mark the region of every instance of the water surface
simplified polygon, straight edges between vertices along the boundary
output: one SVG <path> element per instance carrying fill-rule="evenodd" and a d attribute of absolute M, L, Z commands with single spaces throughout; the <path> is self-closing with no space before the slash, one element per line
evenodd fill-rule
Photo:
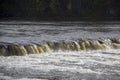
<path fill-rule="evenodd" d="M 112 49 L 110 50 L 104 50 L 86 51 L 72 52 L 68 51 L 62 52 L 61 51 L 57 52 L 52 52 L 41 54 L 36 54 L 21 56 L 10 56 L 4 57 L 6 56 L 0 56 L 0 79 L 3 80 L 120 80 L 120 50 L 118 49 Z M 23 44 L 40 43 L 49 42 L 70 41 L 84 39 L 90 39 L 94 40 L 103 39 L 116 38 L 116 39 L 120 38 L 119 33 L 120 35 L 120 23 L 118 22 L 99 22 L 95 23 L 89 22 L 73 22 L 75 23 L 67 22 L 20 22 L 16 22 L 12 21 L 14 22 L 1 22 L 0 25 L 0 42 L 5 42 Z"/>

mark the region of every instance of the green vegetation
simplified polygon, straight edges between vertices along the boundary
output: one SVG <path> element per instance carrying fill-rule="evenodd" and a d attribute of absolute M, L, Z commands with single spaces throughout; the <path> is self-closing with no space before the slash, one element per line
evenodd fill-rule
<path fill-rule="evenodd" d="M 46 20 L 120 20 L 120 0 L 0 0 L 0 19 L 25 19 Z"/>

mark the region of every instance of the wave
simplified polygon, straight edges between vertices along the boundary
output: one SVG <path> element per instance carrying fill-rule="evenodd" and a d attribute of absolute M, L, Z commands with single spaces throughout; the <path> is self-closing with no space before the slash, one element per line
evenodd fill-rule
<path fill-rule="evenodd" d="M 119 49 L 120 47 L 120 39 L 106 39 L 102 40 L 78 40 L 70 42 L 64 42 L 66 41 L 60 42 L 49 42 L 38 44 L 34 43 L 28 44 L 16 44 L 12 43 L 0 42 L 0 55 L 5 56 L 13 56 L 11 55 L 22 56 L 28 54 L 39 54 L 51 52 L 64 51 L 62 52 L 67 51 L 83 51 L 98 50 L 114 49 Z"/>

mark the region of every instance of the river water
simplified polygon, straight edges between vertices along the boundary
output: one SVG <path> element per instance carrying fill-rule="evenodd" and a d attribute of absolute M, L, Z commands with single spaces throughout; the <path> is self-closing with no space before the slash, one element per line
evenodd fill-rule
<path fill-rule="evenodd" d="M 120 80 L 120 50 L 118 49 L 110 49 L 108 50 L 104 50 L 84 51 L 77 51 L 79 52 L 71 51 L 67 51 L 63 52 L 63 51 L 44 53 L 45 54 L 34 54 L 22 56 L 10 56 L 4 57 L 6 56 L 0 56 L 0 80 Z M 18 22 L 15 21 L 11 22 L 0 22 L 0 42 L 10 43 L 23 44 L 28 44 L 35 43 L 39 44 L 47 42 L 73 41 L 76 40 L 84 39 L 97 40 L 101 40 L 113 38 L 120 39 L 120 23 L 118 22 L 66 22 Z"/>

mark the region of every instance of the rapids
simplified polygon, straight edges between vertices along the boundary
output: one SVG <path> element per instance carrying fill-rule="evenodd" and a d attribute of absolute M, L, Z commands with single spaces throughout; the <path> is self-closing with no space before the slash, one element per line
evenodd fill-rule
<path fill-rule="evenodd" d="M 42 54 L 32 54 L 24 56 L 7 56 L 9 57 L 0 56 L 0 79 L 3 80 L 119 80 L 120 78 L 120 50 L 106 50 L 102 51 L 100 50 L 96 50 L 98 51 L 94 51 L 70 52 L 58 52 Z"/>
<path fill-rule="evenodd" d="M 120 80 L 120 35 L 119 37 L 120 31 L 120 23 L 118 22 L 64 22 L 18 22 L 15 21 L 11 22 L 0 22 L 0 76 L 0 80 Z"/>

